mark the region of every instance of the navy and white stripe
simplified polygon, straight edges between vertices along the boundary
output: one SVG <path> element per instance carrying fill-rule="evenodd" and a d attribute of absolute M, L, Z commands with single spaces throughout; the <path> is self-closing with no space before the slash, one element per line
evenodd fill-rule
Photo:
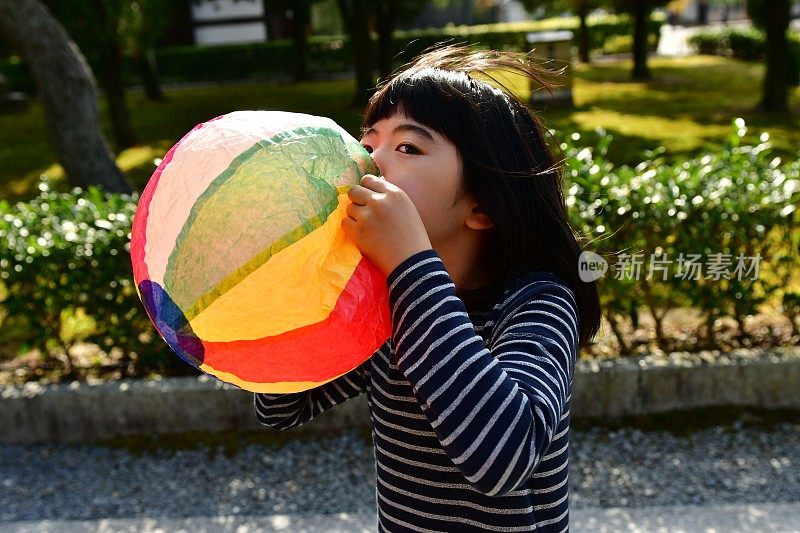
<path fill-rule="evenodd" d="M 262 424 L 278 429 L 297 427 L 337 404 L 366 392 L 372 417 L 377 473 L 378 526 L 380 531 L 568 531 L 569 406 L 578 345 L 577 307 L 572 293 L 558 276 L 543 272 L 530 273 L 509 286 L 493 308 L 468 313 L 436 251 L 427 249 L 405 260 L 388 277 L 393 337 L 365 363 L 338 379 L 307 392 L 284 395 L 255 394 L 255 411 Z"/>

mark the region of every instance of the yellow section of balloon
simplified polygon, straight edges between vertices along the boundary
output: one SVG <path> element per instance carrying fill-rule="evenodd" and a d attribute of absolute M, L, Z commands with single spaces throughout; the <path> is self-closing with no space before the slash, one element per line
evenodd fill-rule
<path fill-rule="evenodd" d="M 283 248 L 262 265 L 217 299 L 190 321 L 191 328 L 197 336 L 209 342 L 223 342 L 274 336 L 295 329 L 298 324 L 313 324 L 323 321 L 328 317 L 362 257 L 357 248 L 341 229 L 341 221 L 347 216 L 345 210 L 350 201 L 344 192 L 338 196 L 339 204 L 322 225 L 299 241 Z M 298 279 L 297 272 L 319 272 L 325 275 Z M 253 320 L 254 310 L 258 310 L 258 316 L 270 318 L 267 320 Z"/>
<path fill-rule="evenodd" d="M 276 394 L 285 394 L 304 391 L 322 385 L 339 377 L 337 376 L 318 382 L 305 381 L 289 382 L 254 383 L 242 379 L 234 374 L 218 370 L 202 363 L 198 369 L 221 380 L 252 392 Z"/>

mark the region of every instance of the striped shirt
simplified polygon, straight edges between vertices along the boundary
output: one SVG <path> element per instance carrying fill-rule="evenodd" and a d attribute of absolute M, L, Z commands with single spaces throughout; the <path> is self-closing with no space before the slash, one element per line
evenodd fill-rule
<path fill-rule="evenodd" d="M 568 477 L 570 398 L 578 345 L 577 307 L 573 294 L 559 277 L 547 272 L 531 272 L 508 287 L 493 308 L 468 312 L 461 300 L 455 296 L 455 287 L 438 254 L 431 248 L 407 258 L 388 277 L 393 334 L 386 344 L 356 369 L 324 385 L 305 392 L 284 395 L 254 394 L 255 410 L 260 423 L 278 429 L 296 427 L 349 398 L 366 393 L 371 413 L 377 477 L 378 531 L 568 531 L 569 502 Z"/>

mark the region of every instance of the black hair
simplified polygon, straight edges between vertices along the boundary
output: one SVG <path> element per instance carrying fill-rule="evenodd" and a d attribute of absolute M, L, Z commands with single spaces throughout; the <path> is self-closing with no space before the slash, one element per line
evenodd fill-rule
<path fill-rule="evenodd" d="M 361 124 L 365 128 L 400 112 L 441 134 L 455 145 L 461 158 L 462 180 L 452 205 L 467 196 L 475 200 L 493 223 L 493 228 L 486 230 L 485 264 L 480 265 L 490 280 L 478 289 L 461 289 L 458 294 L 468 308 L 481 306 L 496 300 L 510 283 L 532 271 L 548 271 L 561 278 L 574 293 L 578 309 L 580 346 L 587 346 L 599 328 L 601 313 L 596 283 L 581 281 L 578 270 L 581 248 L 568 220 L 562 185 L 562 168 L 545 136 L 548 132 L 535 115 L 512 94 L 470 74 L 475 72 L 491 78 L 490 69 L 522 74 L 546 88 L 550 87 L 548 72 L 522 53 L 474 50 L 467 47 L 450 45 L 431 48 L 385 80 L 370 99 Z"/>

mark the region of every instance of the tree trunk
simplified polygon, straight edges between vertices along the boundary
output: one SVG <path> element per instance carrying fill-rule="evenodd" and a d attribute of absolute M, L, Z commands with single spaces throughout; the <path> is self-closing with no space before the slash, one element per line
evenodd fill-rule
<path fill-rule="evenodd" d="M 605 313 L 605 317 L 618 343 L 619 347 L 620 355 L 627 355 L 633 352 L 630 344 L 626 340 L 620 324 L 620 319 L 618 314 L 611 312 Z"/>
<path fill-rule="evenodd" d="M 633 59 L 634 63 L 632 77 L 635 80 L 647 80 L 651 78 L 650 72 L 647 64 L 648 48 L 648 23 L 652 10 L 652 6 L 650 0 L 641 0 L 634 2 L 633 12 L 634 24 L 633 47 Z"/>
<path fill-rule="evenodd" d="M 376 4 L 378 11 L 377 20 L 378 42 L 378 62 L 379 74 L 381 78 L 386 78 L 390 75 L 392 70 L 391 65 L 393 53 L 392 40 L 392 35 L 397 14 L 397 9 L 396 0 L 382 0 Z"/>
<path fill-rule="evenodd" d="M 354 63 L 356 74 L 356 91 L 354 97 L 354 105 L 363 106 L 368 100 L 374 86 L 373 73 L 373 55 L 368 22 L 369 14 L 367 0 L 339 0 L 342 17 L 349 35 L 353 51 Z"/>
<path fill-rule="evenodd" d="M 800 343 L 800 327 L 798 327 L 797 322 L 798 315 L 795 313 L 788 313 L 784 314 L 789 321 L 792 333 L 792 337 L 797 337 Z"/>
<path fill-rule="evenodd" d="M 161 84 L 158 80 L 158 65 L 156 62 L 156 51 L 152 48 L 142 48 L 140 55 L 136 58 L 139 68 L 139 78 L 141 78 L 144 89 L 144 94 L 148 100 L 155 102 L 164 102 L 164 93 L 161 89 Z"/>
<path fill-rule="evenodd" d="M 714 329 L 716 321 L 719 315 L 719 311 L 715 309 L 707 312 L 705 316 L 704 326 L 705 330 L 704 337 L 705 335 L 705 348 L 718 348 L 718 344 L 715 335 Z"/>
<path fill-rule="evenodd" d="M 157 65 L 155 55 L 155 50 L 152 48 L 143 48 L 137 59 L 140 77 L 142 81 L 146 97 L 152 101 L 164 101 L 165 99 L 158 78 Z"/>
<path fill-rule="evenodd" d="M 655 336 L 656 344 L 659 348 L 664 349 L 667 343 L 664 333 L 663 324 L 665 313 L 666 312 L 654 306 L 649 308 L 654 321 Z"/>
<path fill-rule="evenodd" d="M 789 26 L 790 0 L 773 0 L 764 3 L 764 28 L 766 35 L 766 70 L 763 85 L 763 98 L 759 106 L 760 110 L 773 113 L 785 113 L 788 109 L 788 97 L 789 93 L 788 76 L 788 48 L 787 31 Z"/>
<path fill-rule="evenodd" d="M 127 104 L 124 83 L 122 77 L 122 59 L 121 52 L 117 46 L 101 48 L 99 62 L 100 76 L 112 124 L 112 128 L 118 150 L 123 150 L 136 144 L 137 140 L 131 122 Z"/>
<path fill-rule="evenodd" d="M 461 8 L 462 10 L 462 20 L 463 24 L 467 25 L 471 25 L 473 21 L 472 18 L 472 5 L 473 3 L 469 0 L 462 0 Z"/>
<path fill-rule="evenodd" d="M 72 185 L 83 187 L 96 185 L 108 191 L 130 193 L 133 189 L 116 164 L 99 125 L 96 85 L 91 70 L 77 47 L 63 28 L 38 0 L 0 0 L 0 32 L 7 36 L 27 63 L 36 82 L 45 108 L 48 128 L 56 154 Z"/>
<path fill-rule="evenodd" d="M 308 63 L 308 50 L 307 31 L 311 16 L 311 8 L 309 0 L 297 0 L 293 5 L 292 34 L 295 57 L 295 67 L 294 80 L 298 82 L 309 80 Z"/>
<path fill-rule="evenodd" d="M 703 26 L 708 25 L 708 18 L 709 4 L 708 0 L 697 0 L 697 24 Z"/>
<path fill-rule="evenodd" d="M 578 43 L 579 55 L 579 60 L 583 63 L 587 64 L 590 63 L 590 50 L 589 31 L 587 22 L 588 12 L 589 11 L 588 6 L 585 2 L 580 2 L 578 7 L 579 27 Z"/>
<path fill-rule="evenodd" d="M 118 150 L 129 148 L 138 142 L 132 126 L 126 100 L 125 89 L 123 77 L 123 60 L 121 43 L 114 29 L 118 22 L 108 11 L 107 7 L 102 0 L 94 0 L 99 23 L 103 28 L 100 34 L 99 58 L 98 67 L 103 91 L 105 95 L 112 124 L 112 127 Z"/>

